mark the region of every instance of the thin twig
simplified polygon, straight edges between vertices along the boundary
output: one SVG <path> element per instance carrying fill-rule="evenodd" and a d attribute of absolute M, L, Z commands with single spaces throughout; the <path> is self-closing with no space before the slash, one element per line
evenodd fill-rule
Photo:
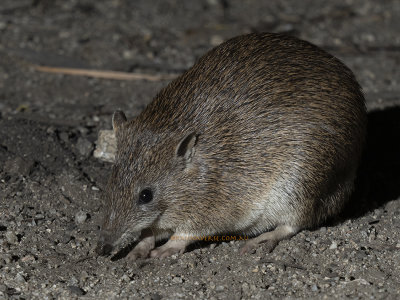
<path fill-rule="evenodd" d="M 142 80 L 153 81 L 170 80 L 175 78 L 179 75 L 175 74 L 153 75 L 148 74 L 136 73 L 131 73 L 114 71 L 104 70 L 97 70 L 85 69 L 71 68 L 55 67 L 45 66 L 33 65 L 34 69 L 41 72 L 63 74 L 77 76 L 86 76 L 90 77 L 111 79 L 122 80 Z"/>

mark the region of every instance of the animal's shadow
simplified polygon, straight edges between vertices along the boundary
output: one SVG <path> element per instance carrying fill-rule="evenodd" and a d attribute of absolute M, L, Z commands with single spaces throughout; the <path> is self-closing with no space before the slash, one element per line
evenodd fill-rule
<path fill-rule="evenodd" d="M 400 107 L 391 107 L 385 109 L 372 111 L 368 113 L 368 126 L 366 143 L 355 186 L 355 190 L 353 195 L 343 211 L 342 218 L 346 219 L 359 217 L 379 207 L 392 200 L 399 198 L 400 194 Z"/>

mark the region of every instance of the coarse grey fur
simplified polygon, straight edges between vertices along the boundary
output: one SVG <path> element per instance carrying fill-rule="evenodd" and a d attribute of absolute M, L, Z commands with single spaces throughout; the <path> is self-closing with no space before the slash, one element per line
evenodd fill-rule
<path fill-rule="evenodd" d="M 264 33 L 240 36 L 229 40 L 208 52 L 190 69 L 163 89 L 136 119 L 128 122 L 121 111 L 114 114 L 113 123 L 118 145 L 116 160 L 105 194 L 104 221 L 97 251 L 102 254 L 117 250 L 138 239 L 143 239 L 132 252 L 131 258 L 151 256 L 162 257 L 183 251 L 190 242 L 190 237 L 231 233 L 262 236 L 248 242 L 244 248 L 246 252 L 258 243 L 269 241 L 271 251 L 278 241 L 294 234 L 301 229 L 315 227 L 338 214 L 351 194 L 366 132 L 366 111 L 362 91 L 352 72 L 336 58 L 310 43 L 286 35 Z M 138 204 L 139 192 L 147 188 L 153 192 L 154 199 L 146 204 Z M 156 238 L 174 236 L 165 245 L 152 251 Z"/>

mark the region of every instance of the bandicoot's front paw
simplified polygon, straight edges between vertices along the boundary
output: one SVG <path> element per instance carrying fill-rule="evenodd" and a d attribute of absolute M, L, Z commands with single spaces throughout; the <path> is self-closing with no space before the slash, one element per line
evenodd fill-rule
<path fill-rule="evenodd" d="M 163 249 L 162 250 L 161 248 L 162 247 L 154 249 L 150 254 L 150 257 L 155 258 L 164 258 L 178 253 L 180 254 L 184 252 L 184 249 L 176 248 L 170 247 L 172 248 Z"/>
<path fill-rule="evenodd" d="M 127 260 L 133 261 L 139 258 L 147 258 L 149 255 L 151 250 L 154 249 L 155 245 L 155 237 L 153 236 L 148 236 L 144 238 L 143 238 L 127 256 Z"/>
<path fill-rule="evenodd" d="M 188 245 L 188 241 L 186 240 L 182 240 L 174 239 L 172 236 L 171 239 L 165 244 L 151 251 L 150 256 L 150 257 L 155 258 L 164 258 L 178 253 L 181 254 L 185 251 L 186 246 Z"/>
<path fill-rule="evenodd" d="M 146 258 L 148 257 L 150 253 L 150 249 L 138 249 L 134 248 L 126 257 L 128 260 L 133 261 L 134 261 L 139 258 Z"/>

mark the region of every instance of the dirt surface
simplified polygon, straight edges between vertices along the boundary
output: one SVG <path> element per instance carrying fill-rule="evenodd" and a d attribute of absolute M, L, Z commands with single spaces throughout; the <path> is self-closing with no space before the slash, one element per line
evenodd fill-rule
<path fill-rule="evenodd" d="M 400 2 L 396 0 L 374 1 L 349 0 L 325 1 L 242 1 L 210 0 L 206 1 L 50 0 L 1 0 L 0 7 L 0 299 L 51 299 L 55 298 L 110 299 L 165 299 L 194 298 L 198 299 L 303 298 L 400 299 L 400 58 Z M 34 65 L 102 69 L 150 74 L 170 74 L 179 73 L 191 66 L 200 55 L 229 37 L 255 31 L 285 32 L 313 42 L 340 58 L 353 69 L 365 92 L 369 114 L 368 144 L 355 197 L 343 214 L 342 221 L 311 231 L 303 231 L 290 240 L 281 242 L 272 253 L 266 254 L 262 246 L 254 254 L 242 256 L 237 252 L 242 242 L 225 242 L 194 246 L 189 252 L 166 259 L 143 259 L 132 263 L 122 259 L 112 261 L 108 258 L 94 255 L 101 203 L 101 193 L 112 165 L 93 158 L 94 143 L 99 129 L 110 129 L 112 111 L 122 108 L 130 118 L 137 115 L 167 81 L 125 81 L 42 73 L 35 70 Z"/>

